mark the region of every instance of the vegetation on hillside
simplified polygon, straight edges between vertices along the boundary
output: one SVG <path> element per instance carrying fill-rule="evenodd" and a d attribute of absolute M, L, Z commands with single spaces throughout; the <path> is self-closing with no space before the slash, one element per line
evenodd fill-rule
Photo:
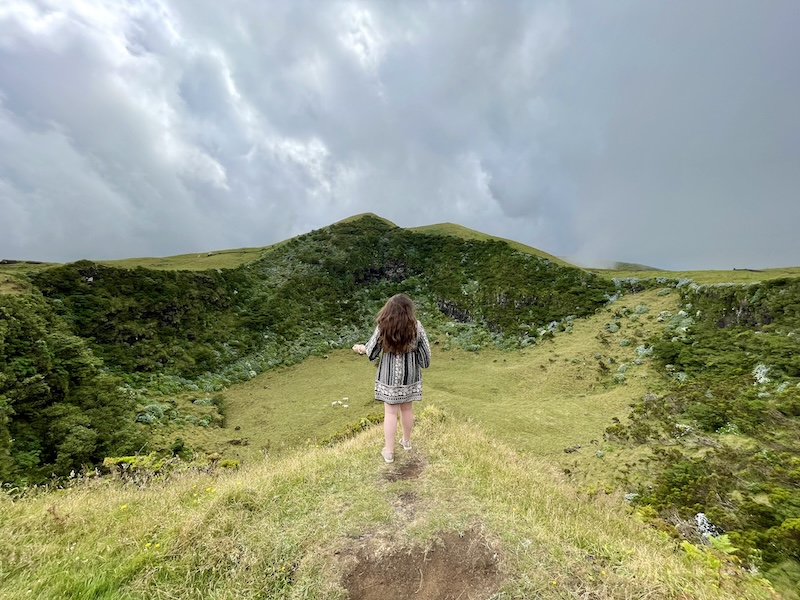
<path fill-rule="evenodd" d="M 499 241 L 470 241 L 448 236 L 414 234 L 375 217 L 366 216 L 296 237 L 261 258 L 235 269 L 195 272 L 118 269 L 83 261 L 32 275 L 32 280 L 79 336 L 86 339 L 107 366 L 138 385 L 145 379 L 134 375 L 156 373 L 184 379 L 203 377 L 201 385 L 212 390 L 279 364 L 291 364 L 309 355 L 352 344 L 370 332 L 372 315 L 387 297 L 401 291 L 411 294 L 425 312 L 439 324 L 455 323 L 463 344 L 478 346 L 487 339 L 506 346 L 533 343 L 538 329 L 568 316 L 588 315 L 604 302 L 613 284 L 577 269 L 559 266 L 538 257 L 518 252 Z"/>
<path fill-rule="evenodd" d="M 0 343 L 0 351 L 9 359 L 3 363 L 4 420 L 15 441 L 1 478 L 34 478 L 94 465 L 105 456 L 130 450 L 127 425 L 110 434 L 87 411 L 93 403 L 106 407 L 102 417 L 129 425 L 135 419 L 144 424 L 188 418 L 175 403 L 147 402 L 147 395 L 192 390 L 209 393 L 272 368 L 363 341 L 371 333 L 373 315 L 389 295 L 408 292 L 419 304 L 427 325 L 442 332 L 446 344 L 475 350 L 489 343 L 506 348 L 530 345 L 560 321 L 590 314 L 605 302 L 613 284 L 588 273 L 514 250 L 502 241 L 478 241 L 408 232 L 374 216 L 367 215 L 303 235 L 275 247 L 260 259 L 233 269 L 201 271 L 167 271 L 142 268 L 125 269 L 84 261 L 30 273 L 29 278 L 36 290 L 17 299 L 4 294 L 5 311 L 0 322 L 9 332 Z M 34 413 L 25 402 L 44 393 L 50 394 L 41 406 L 75 406 L 63 414 L 54 408 Z M 212 412 L 199 418 L 210 425 L 222 416 Z M 75 359 L 64 349 L 74 346 Z M 42 392 L 32 386 L 42 380 Z"/>
<path fill-rule="evenodd" d="M 101 462 L 108 455 L 135 451 L 141 442 L 134 429 L 134 409 L 132 399 L 123 392 L 120 379 L 104 371 L 84 340 L 74 335 L 41 297 L 34 295 L 5 295 L 0 295 L 0 481 L 35 482 L 48 478 L 51 474 L 66 475 L 72 470 Z"/>
<path fill-rule="evenodd" d="M 466 240 L 485 241 L 493 240 L 505 242 L 514 249 L 529 254 L 544 258 L 551 262 L 564 266 L 574 266 L 564 260 L 542 250 L 519 242 L 514 240 L 494 236 L 453 223 L 441 223 L 415 227 L 407 229 L 410 231 L 427 234 L 451 236 Z"/>
<path fill-rule="evenodd" d="M 640 463 L 644 483 L 638 486 L 635 502 L 651 507 L 685 533 L 687 523 L 701 522 L 706 534 L 725 535 L 730 548 L 743 562 L 766 570 L 797 598 L 800 578 L 800 279 L 779 279 L 751 285 L 680 286 L 682 307 L 680 311 L 659 314 L 666 330 L 652 341 L 655 356 L 672 383 L 665 394 L 646 394 L 635 406 L 629 422 L 609 427 L 608 435 L 631 445 L 645 444 L 653 450 L 649 459 Z"/>
<path fill-rule="evenodd" d="M 588 269 L 593 273 L 608 279 L 635 279 L 641 282 L 657 279 L 663 281 L 682 281 L 700 284 L 757 283 L 768 280 L 800 277 L 800 267 L 787 267 L 783 268 L 749 269 L 715 270 L 675 271 L 631 269 Z"/>
<path fill-rule="evenodd" d="M 199 272 L 149 270 L 141 267 L 131 270 L 113 268 L 87 261 L 81 261 L 48 270 L 32 276 L 32 281 L 69 325 L 74 333 L 87 340 L 97 355 L 120 374 L 137 373 L 168 372 L 189 376 L 215 370 L 226 361 L 252 347 L 255 333 L 246 331 L 240 316 L 244 295 L 239 296 L 237 288 L 247 289 L 247 281 L 242 272 L 235 270 Z"/>

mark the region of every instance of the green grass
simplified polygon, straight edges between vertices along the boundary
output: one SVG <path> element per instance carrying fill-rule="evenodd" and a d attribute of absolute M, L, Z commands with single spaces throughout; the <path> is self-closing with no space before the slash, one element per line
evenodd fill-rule
<path fill-rule="evenodd" d="M 650 387 L 659 385 L 646 365 L 634 366 L 635 349 L 653 329 L 654 323 L 645 318 L 674 305 L 677 295 L 658 297 L 656 290 L 625 298 L 590 318 L 576 321 L 571 333 L 561 332 L 555 339 L 515 353 L 489 352 L 472 353 L 458 352 L 442 353 L 438 367 L 428 379 L 428 395 L 433 401 L 460 416 L 478 421 L 492 434 L 520 449 L 542 456 L 561 455 L 564 448 L 602 438 L 602 433 L 613 417 L 621 418 L 626 414 L 631 400 L 644 394 Z M 626 304 L 632 309 L 637 304 L 646 304 L 651 311 L 635 323 L 625 319 L 619 332 L 606 335 L 609 344 L 604 344 L 596 337 L 605 333 L 604 324 L 614 319 L 613 313 Z M 625 384 L 611 383 L 611 376 L 622 362 L 628 365 Z M 596 354 L 601 355 L 603 361 L 613 358 L 617 363 L 610 365 L 609 375 L 600 375 Z M 623 339 L 629 339 L 631 345 L 623 347 L 618 344 Z"/>
<path fill-rule="evenodd" d="M 140 267 L 159 270 L 189 270 L 193 271 L 234 268 L 260 258 L 273 249 L 289 241 L 285 240 L 268 246 L 248 248 L 230 249 L 214 251 L 207 251 L 164 257 L 143 257 L 112 260 L 94 260 L 100 264 L 122 268 L 133 268 Z M 29 263 L 21 262 L 8 265 L 0 265 L 0 274 L 25 273 L 37 273 L 62 263 Z"/>
<path fill-rule="evenodd" d="M 623 270 L 605 269 L 587 269 L 591 272 L 608 279 L 619 278 L 632 278 L 647 279 L 657 277 L 662 277 L 672 279 L 691 279 L 699 284 L 732 283 L 749 283 L 781 278 L 789 278 L 800 277 L 800 267 L 786 267 L 784 268 L 769 268 L 755 271 L 743 270 L 708 270 L 686 271 Z"/>
<path fill-rule="evenodd" d="M 546 463 L 517 451 L 438 409 L 428 407 L 418 422 L 415 449 L 388 467 L 380 459 L 381 432 L 378 426 L 332 448 L 305 448 L 275 460 L 261 460 L 238 472 L 188 472 L 140 487 L 107 480 L 91 480 L 62 491 L 36 494 L 18 501 L 0 495 L 0 595 L 4 598 L 138 599 L 143 598 L 344 598 L 343 577 L 353 567 L 357 548 L 368 545 L 378 553 L 428 544 L 442 533 L 477 530 L 496 552 L 503 581 L 498 598 L 672 598 L 677 599 L 768 598 L 767 589 L 742 575 L 726 575 L 712 556 L 700 553 L 692 560 L 628 512 L 617 498 L 586 500 Z M 391 482 L 386 475 L 412 460 L 424 466 L 418 478 Z M 400 496 L 413 501 L 413 512 L 400 510 Z"/>
<path fill-rule="evenodd" d="M 634 366 L 635 349 L 656 327 L 655 317 L 660 310 L 675 309 L 678 293 L 660 296 L 656 289 L 623 299 L 588 319 L 575 321 L 572 333 L 560 332 L 554 339 L 520 351 L 483 350 L 479 352 L 442 349 L 446 337 L 432 331 L 432 367 L 423 373 L 425 403 L 431 401 L 459 418 L 478 422 L 488 433 L 520 450 L 543 457 L 562 457 L 564 448 L 602 439 L 603 431 L 613 417 L 624 418 L 630 404 L 652 389 L 665 385 L 646 365 Z M 382 413 L 382 406 L 373 399 L 374 364 L 348 350 L 330 351 L 328 358 L 312 357 L 293 367 L 272 370 L 223 391 L 227 416 L 225 429 L 192 427 L 156 429 L 165 448 L 176 437 L 181 437 L 188 445 L 204 452 L 219 452 L 236 459 L 247 461 L 316 439 L 322 439 L 376 411 Z M 604 324 L 615 319 L 613 313 L 626 305 L 632 310 L 636 304 L 645 304 L 650 310 L 637 321 L 622 319 L 619 333 L 606 333 Z M 621 363 L 629 364 L 624 384 L 616 384 L 610 380 Z M 595 354 L 614 359 L 608 374 L 601 374 Z M 622 339 L 630 339 L 630 346 L 619 346 Z M 606 345 L 597 336 L 605 336 Z"/>
<path fill-rule="evenodd" d="M 30 286 L 24 284 L 17 278 L 9 274 L 0 272 L 0 294 L 18 294 L 25 293 L 30 290 Z"/>
<path fill-rule="evenodd" d="M 548 259 L 550 261 L 563 266 L 575 266 L 563 260 L 538 249 L 513 240 L 487 234 L 453 223 L 442 223 L 430 225 L 409 228 L 409 231 L 430 234 L 447 235 L 461 238 L 461 239 L 482 241 L 491 240 L 497 240 L 506 242 L 513 248 L 518 251 Z"/>
<path fill-rule="evenodd" d="M 25 294 L 30 293 L 34 287 L 30 284 L 28 276 L 40 272 L 57 265 L 56 263 L 35 263 L 19 262 L 11 264 L 0 264 L 0 294 Z"/>
<path fill-rule="evenodd" d="M 661 271 L 662 269 L 655 267 L 650 266 L 637 263 L 620 262 L 616 262 L 613 269 L 623 271 Z"/>
<path fill-rule="evenodd" d="M 222 392 L 225 398 L 226 424 L 224 428 L 187 426 L 177 429 L 167 426 L 155 429 L 157 436 L 155 442 L 167 447 L 175 437 L 180 437 L 191 447 L 204 453 L 217 452 L 234 459 L 248 461 L 259 460 L 266 454 L 273 455 L 310 441 L 321 440 L 337 433 L 348 425 L 376 412 L 382 414 L 382 407 L 371 398 L 374 368 L 367 360 L 348 351 L 336 351 L 329 354 L 329 359 L 313 356 L 292 367 L 271 370 L 249 381 L 233 386 Z M 178 398 L 185 412 L 193 412 L 187 405 L 189 397 L 197 397 L 198 392 Z"/>
<path fill-rule="evenodd" d="M 132 268 L 141 267 L 159 270 L 187 270 L 196 271 L 216 269 L 231 269 L 256 260 L 262 257 L 278 246 L 283 244 L 287 241 L 263 247 L 232 249 L 207 252 L 193 253 L 160 258 L 154 257 L 131 258 L 116 260 L 102 260 L 97 262 L 104 265 L 120 268 Z"/>
<path fill-rule="evenodd" d="M 27 280 L 26 275 L 42 271 L 56 265 L 55 263 L 38 263 L 19 262 L 10 264 L 0 264 L 0 294 L 19 294 L 30 293 L 32 287 Z"/>
<path fill-rule="evenodd" d="M 37 262 L 29 262 L 21 261 L 8 264 L 0 264 L 0 273 L 5 273 L 12 274 L 17 273 L 24 274 L 38 272 L 59 264 L 61 263 Z"/>

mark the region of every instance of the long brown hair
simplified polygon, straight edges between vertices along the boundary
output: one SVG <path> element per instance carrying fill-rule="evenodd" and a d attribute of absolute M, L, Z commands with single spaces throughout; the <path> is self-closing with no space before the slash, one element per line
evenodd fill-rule
<path fill-rule="evenodd" d="M 389 299 L 377 314 L 376 323 L 380 331 L 380 343 L 384 352 L 397 353 L 407 352 L 412 348 L 417 336 L 416 320 L 413 301 L 405 294 L 397 294 Z"/>

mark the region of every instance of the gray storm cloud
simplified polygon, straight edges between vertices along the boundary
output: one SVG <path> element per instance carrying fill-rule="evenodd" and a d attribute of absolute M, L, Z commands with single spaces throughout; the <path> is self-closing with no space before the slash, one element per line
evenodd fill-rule
<path fill-rule="evenodd" d="M 800 5 L 790 0 L 759 4 L 743 2 L 620 2 L 588 5 L 564 0 L 485 2 L 364 2 L 242 1 L 233 5 L 205 0 L 109 0 L 102 2 L 11 0 L 0 11 L 0 258 L 66 260 L 169 254 L 271 243 L 359 212 L 373 211 L 406 227 L 448 220 L 590 263 L 621 259 L 679 269 L 800 264 L 793 223 L 800 222 L 800 121 L 795 107 L 800 99 L 799 43 L 791 25 L 800 21 Z"/>

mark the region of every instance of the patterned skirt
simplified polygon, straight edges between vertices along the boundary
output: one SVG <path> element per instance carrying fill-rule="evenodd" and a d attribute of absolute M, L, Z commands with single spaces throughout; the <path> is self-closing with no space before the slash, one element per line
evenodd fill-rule
<path fill-rule="evenodd" d="M 375 400 L 390 404 L 401 404 L 412 401 L 418 401 L 422 400 L 422 380 L 412 384 L 395 386 L 385 384 L 379 381 L 375 381 Z"/>

